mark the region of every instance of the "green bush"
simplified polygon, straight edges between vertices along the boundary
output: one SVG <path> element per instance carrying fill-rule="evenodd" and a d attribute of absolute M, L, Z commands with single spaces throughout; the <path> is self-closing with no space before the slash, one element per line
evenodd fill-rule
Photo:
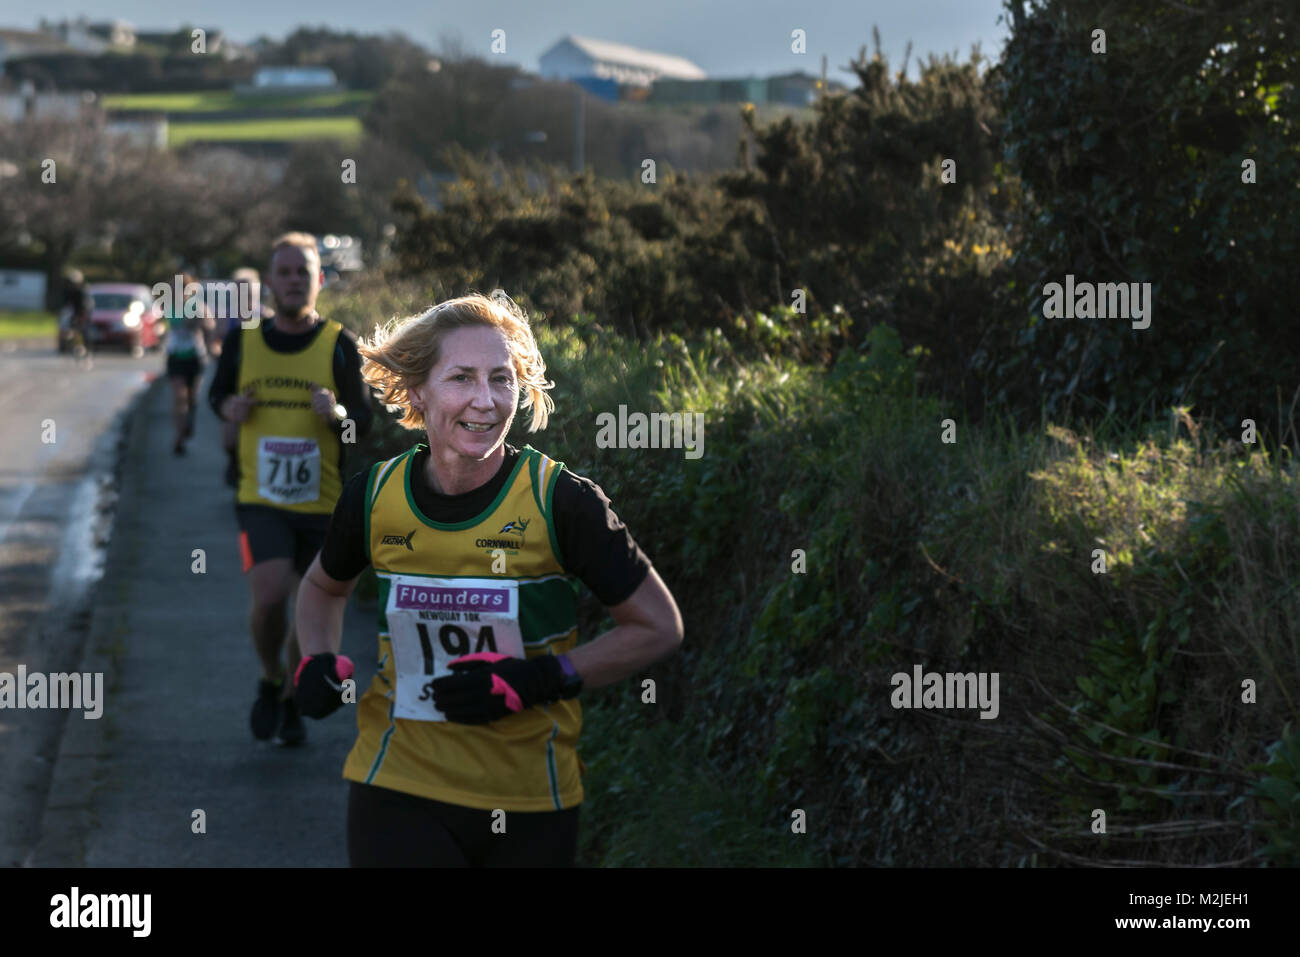
<path fill-rule="evenodd" d="M 1257 767 L 1262 777 L 1249 794 L 1260 801 L 1268 820 L 1258 822 L 1258 829 L 1266 841 L 1259 851 L 1260 856 L 1278 866 L 1297 866 L 1300 862 L 1300 734 L 1296 734 L 1288 722 L 1280 739 L 1268 747 L 1269 762 Z"/>
<path fill-rule="evenodd" d="M 1300 245 L 1300 128 L 1293 122 L 1300 102 L 1300 64 L 1294 55 L 1295 6 L 1286 0 L 1225 0 L 1196 7 L 1146 0 L 1103 9 L 1092 0 L 1048 0 L 1030 5 L 1007 0 L 1011 36 L 991 85 L 1000 89 L 1007 165 L 1023 184 L 1028 201 L 1016 213 L 1020 236 L 1011 265 L 1019 280 L 1015 310 L 994 316 L 1012 332 L 981 363 L 999 396 L 1059 418 L 1068 412 L 1111 411 L 1136 422 L 1172 404 L 1194 405 L 1199 416 L 1236 429 L 1246 417 L 1281 435 L 1277 403 L 1289 401 L 1300 375 L 1296 354 L 1274 350 L 1293 324 L 1290 305 L 1300 294 L 1300 276 L 1292 265 Z M 1154 301 L 1151 328 L 1135 332 L 1124 319 L 1042 319 L 1043 284 L 1063 281 L 1067 272 L 1084 282 L 1150 282 Z M 1092 29 L 1105 26 L 1107 52 L 1093 53 Z M 1243 160 L 1257 165 L 1257 183 L 1243 184 Z"/>

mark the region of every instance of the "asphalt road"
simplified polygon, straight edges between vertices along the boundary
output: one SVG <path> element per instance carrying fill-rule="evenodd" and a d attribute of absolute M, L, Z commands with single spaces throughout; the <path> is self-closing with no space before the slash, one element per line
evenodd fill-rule
<path fill-rule="evenodd" d="M 186 457 L 171 455 L 170 395 L 165 378 L 146 384 L 144 374 L 161 372 L 162 359 L 97 358 L 94 371 L 79 370 L 50 350 L 48 355 L 6 357 L 0 371 L 0 439 L 8 452 L 0 501 L 1 650 L 0 672 L 25 663 L 29 671 L 104 672 L 104 717 L 89 721 L 78 711 L 0 711 L 0 766 L 23 773 L 0 777 L 0 861 L 38 866 L 346 866 L 344 758 L 355 736 L 355 720 L 345 709 L 323 722 L 308 721 L 307 745 L 291 750 L 252 740 L 247 723 L 259 673 L 247 626 L 248 594 L 239 564 L 232 491 L 225 486 L 217 421 L 204 404 Z M 75 539 L 75 510 L 65 511 L 79 493 L 94 513 L 94 497 L 77 483 L 117 500 L 103 576 L 79 602 L 65 595 L 88 564 Z M 358 686 L 365 687 L 374 668 L 374 611 L 362 611 L 353 600 L 347 612 L 343 650 L 358 663 Z M 51 416 L 59 424 L 56 452 L 40 446 L 38 424 Z M 117 444 L 121 450 L 112 482 L 95 479 Z M 75 620 L 40 630 L 45 615 L 54 623 L 51 599 Z M 113 442 L 113 413 L 127 409 L 135 395 L 118 444 Z M 195 549 L 203 549 L 206 571 L 195 573 Z M 200 810 L 205 830 L 195 831 Z"/>
<path fill-rule="evenodd" d="M 58 354 L 50 343 L 0 341 L 0 554 L 0 672 L 15 673 L 19 665 L 42 672 L 75 670 L 81 657 L 85 618 L 77 615 L 96 574 L 94 537 L 104 529 L 98 503 L 109 504 L 112 496 L 107 481 L 113 456 L 113 426 L 158 370 L 162 359 L 154 355 L 137 361 L 122 355 L 103 355 L 90 367 Z M 21 863 L 33 848 L 66 711 L 0 709 L 0 867 Z"/>

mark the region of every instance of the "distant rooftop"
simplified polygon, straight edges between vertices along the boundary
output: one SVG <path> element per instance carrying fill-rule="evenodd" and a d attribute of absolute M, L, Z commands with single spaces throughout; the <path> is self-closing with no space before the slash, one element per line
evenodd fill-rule
<path fill-rule="evenodd" d="M 594 59 L 636 66 L 675 77 L 703 79 L 707 77 L 706 72 L 690 61 L 682 57 L 649 51 L 623 44 L 575 35 L 568 35 L 560 43 L 569 42 Z"/>

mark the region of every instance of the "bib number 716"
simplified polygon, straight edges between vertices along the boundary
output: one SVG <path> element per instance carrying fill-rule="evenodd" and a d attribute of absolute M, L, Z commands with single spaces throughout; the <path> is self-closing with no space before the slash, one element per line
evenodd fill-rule
<path fill-rule="evenodd" d="M 311 478 L 310 460 L 305 458 L 296 460 L 297 464 L 296 471 L 294 467 L 295 460 L 291 458 L 285 459 L 270 457 L 268 459 L 272 466 L 272 470 L 268 479 L 268 483 L 274 485 L 282 465 L 284 477 L 281 481 L 285 484 L 307 485 Z"/>
<path fill-rule="evenodd" d="M 314 438 L 264 436 L 259 440 L 257 469 L 259 497 L 274 503 L 287 505 L 317 501 L 320 496 L 321 462 L 320 447 Z"/>

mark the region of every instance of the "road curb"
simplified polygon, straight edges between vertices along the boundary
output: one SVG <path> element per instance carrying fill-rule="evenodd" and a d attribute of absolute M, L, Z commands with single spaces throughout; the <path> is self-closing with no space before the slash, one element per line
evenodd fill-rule
<path fill-rule="evenodd" d="M 153 398 L 167 385 L 161 376 L 142 389 L 109 430 L 114 454 L 110 469 L 119 493 L 105 557 L 105 572 L 87 596 L 89 619 L 79 671 L 104 674 L 105 704 L 117 686 L 119 639 L 129 601 L 132 563 L 129 552 L 138 546 L 122 522 L 121 506 L 136 500 L 141 461 L 147 431 L 143 426 L 144 412 Z M 95 790 L 101 786 L 100 759 L 113 732 L 111 709 L 105 708 L 105 716 L 91 721 L 71 714 L 63 729 L 40 824 L 38 840 L 23 866 L 50 867 L 84 867 L 86 837 L 94 826 L 92 807 Z"/>

